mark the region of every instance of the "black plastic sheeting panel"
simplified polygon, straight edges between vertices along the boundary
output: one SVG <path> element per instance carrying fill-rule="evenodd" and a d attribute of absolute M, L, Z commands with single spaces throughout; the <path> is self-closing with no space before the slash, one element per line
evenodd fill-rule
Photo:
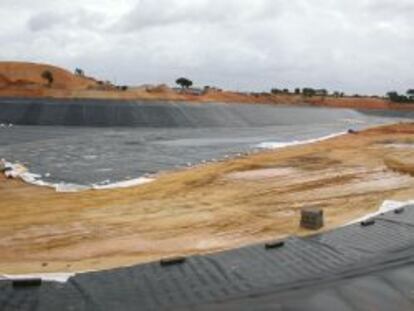
<path fill-rule="evenodd" d="M 189 257 L 185 261 L 176 259 L 176 264 L 162 265 L 158 262 L 131 267 L 77 275 L 64 284 L 45 282 L 39 287 L 14 288 L 11 281 L 0 281 L 0 310 L 172 310 L 414 310 L 414 208 L 408 206 L 402 214 L 389 213 L 376 218 L 375 224 L 366 227 L 356 224 L 319 235 L 306 238 L 289 237 L 281 247 L 267 250 L 263 244 L 210 255 Z"/>
<path fill-rule="evenodd" d="M 68 100 L 36 99 L 1 99 L 0 123 L 22 125 L 49 125 L 107 127 L 125 126 L 134 127 L 161 127 L 165 128 L 174 127 L 235 127 L 257 125 L 273 125 L 278 114 L 270 108 L 262 105 L 259 109 L 253 105 L 193 104 L 157 101 L 148 102 L 144 101 L 117 101 L 95 100 Z M 307 118 L 303 118 L 304 123 Z"/>
<path fill-rule="evenodd" d="M 287 107 L 279 106 L 277 110 L 271 105 L 256 104 L 258 105 L 240 104 L 206 103 L 202 104 L 159 101 L 126 101 L 85 99 L 79 100 L 47 99 L 30 99 L 0 98 L 1 107 L 0 112 L 0 123 L 20 125 L 67 126 L 112 127 L 138 127 L 169 128 L 240 127 L 263 126 L 301 124 L 314 124 L 320 122 L 328 122 L 338 118 L 351 119 L 362 114 L 348 109 L 333 109 L 309 107 Z M 280 109 L 284 110 L 283 117 L 280 116 Z M 409 118 L 407 113 L 400 117 Z"/>

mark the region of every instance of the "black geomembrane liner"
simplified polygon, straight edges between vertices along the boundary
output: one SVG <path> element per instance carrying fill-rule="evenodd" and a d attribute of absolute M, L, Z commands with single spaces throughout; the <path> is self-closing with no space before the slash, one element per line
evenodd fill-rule
<path fill-rule="evenodd" d="M 375 225 L 364 227 L 359 223 L 322 234 L 306 238 L 292 237 L 284 241 L 284 246 L 269 250 L 262 244 L 204 256 L 192 256 L 177 264 L 163 266 L 158 262 L 130 267 L 77 275 L 64 284 L 45 282 L 39 287 L 27 288 L 22 291 L 13 287 L 11 281 L 0 281 L 0 310 L 190 310 L 333 310 L 332 305 L 337 310 L 413 310 L 412 290 L 414 283 L 414 206 L 405 207 L 403 214 L 388 213 L 376 218 Z"/>

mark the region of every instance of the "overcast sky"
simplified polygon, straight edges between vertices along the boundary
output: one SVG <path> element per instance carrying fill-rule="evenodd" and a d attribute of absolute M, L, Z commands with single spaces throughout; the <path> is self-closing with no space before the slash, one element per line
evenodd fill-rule
<path fill-rule="evenodd" d="M 16 60 L 51 63 L 71 69 L 80 67 L 90 74 L 122 84 L 165 83 L 172 84 L 178 76 L 185 76 L 193 79 L 196 85 L 215 85 L 228 89 L 253 90 L 267 90 L 273 87 L 322 87 L 354 93 L 382 94 L 391 89 L 402 91 L 414 86 L 414 0 L 152 0 L 0 0 L 0 60 Z"/>

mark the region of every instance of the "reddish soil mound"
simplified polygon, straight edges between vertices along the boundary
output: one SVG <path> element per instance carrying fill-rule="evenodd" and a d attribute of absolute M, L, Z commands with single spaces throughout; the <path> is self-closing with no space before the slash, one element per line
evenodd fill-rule
<path fill-rule="evenodd" d="M 325 97 L 314 97 L 312 98 L 307 98 L 306 103 L 313 105 L 319 106 L 334 107 L 353 108 L 376 109 L 384 109 L 393 108 L 391 103 L 387 100 L 380 98 L 358 97 L 347 97 L 343 98 Z M 396 104 L 394 108 L 398 108 L 402 109 L 407 108 L 411 107 L 404 107 L 404 105 L 400 105 Z"/>
<path fill-rule="evenodd" d="M 0 88 L 3 87 L 5 87 L 9 85 L 10 83 L 9 79 L 8 79 L 4 76 L 0 74 Z"/>
<path fill-rule="evenodd" d="M 75 75 L 68 71 L 51 65 L 20 62 L 0 62 L 0 85 L 9 85 L 23 87 L 26 85 L 45 85 L 46 81 L 42 77 L 42 73 L 47 70 L 53 74 L 54 82 L 51 88 L 78 90 L 86 89 L 89 87 L 96 86 L 96 81 L 92 79 Z"/>

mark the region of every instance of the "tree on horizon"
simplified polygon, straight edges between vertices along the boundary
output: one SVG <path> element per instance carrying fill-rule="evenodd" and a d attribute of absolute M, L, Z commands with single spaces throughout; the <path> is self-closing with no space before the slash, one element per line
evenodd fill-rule
<path fill-rule="evenodd" d="M 409 101 L 414 102 L 414 89 L 408 89 L 406 93 L 409 100 Z"/>
<path fill-rule="evenodd" d="M 410 94 L 414 94 L 414 92 L 414 90 L 408 90 L 407 93 L 406 91 L 407 96 L 403 95 L 401 95 L 396 91 L 391 91 L 387 93 L 387 96 L 390 101 L 398 103 L 404 103 L 413 104 L 414 102 L 414 96 Z"/>
<path fill-rule="evenodd" d="M 311 97 L 315 95 L 316 95 L 316 91 L 312 88 L 303 88 L 302 93 L 305 97 Z"/>
<path fill-rule="evenodd" d="M 48 81 L 48 86 L 50 87 L 52 84 L 54 80 L 53 73 L 51 71 L 47 70 L 46 70 L 42 72 L 41 76 L 43 79 Z"/>
<path fill-rule="evenodd" d="M 193 84 L 194 83 L 190 80 L 186 78 L 182 77 L 176 80 L 176 84 L 181 86 L 184 90 L 184 88 L 188 88 L 192 86 Z"/>

